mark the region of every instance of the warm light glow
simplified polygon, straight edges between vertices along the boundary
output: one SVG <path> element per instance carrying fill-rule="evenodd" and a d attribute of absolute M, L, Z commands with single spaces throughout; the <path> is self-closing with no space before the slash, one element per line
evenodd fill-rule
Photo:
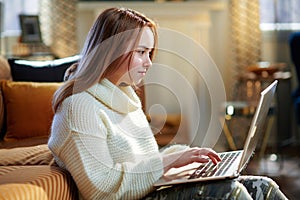
<path fill-rule="evenodd" d="M 228 107 L 227 105 L 226 111 L 227 115 L 228 115 L 232 116 L 234 113 L 234 106 L 230 105 Z"/>
<path fill-rule="evenodd" d="M 276 161 L 277 159 L 277 155 L 275 154 L 271 154 L 269 158 L 271 161 Z"/>

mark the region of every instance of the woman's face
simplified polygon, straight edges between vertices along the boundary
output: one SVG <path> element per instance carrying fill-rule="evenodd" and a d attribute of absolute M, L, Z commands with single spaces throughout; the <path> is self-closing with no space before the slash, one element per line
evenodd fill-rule
<path fill-rule="evenodd" d="M 150 56 L 154 46 L 154 36 L 152 31 L 149 27 L 145 27 L 142 33 L 141 38 L 137 46 L 134 50 L 133 52 L 131 65 L 128 68 L 128 63 L 126 62 L 121 64 L 121 65 L 117 71 L 116 71 L 111 75 L 107 77 L 111 82 L 117 85 L 123 84 L 128 85 L 137 85 L 141 82 L 150 66 L 152 65 L 152 60 L 151 62 Z"/>

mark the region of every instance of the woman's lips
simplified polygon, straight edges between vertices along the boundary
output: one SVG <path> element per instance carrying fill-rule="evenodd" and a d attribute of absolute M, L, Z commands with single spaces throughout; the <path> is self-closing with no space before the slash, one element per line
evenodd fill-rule
<path fill-rule="evenodd" d="M 144 76 L 146 75 L 146 71 L 140 71 L 138 72 Z"/>

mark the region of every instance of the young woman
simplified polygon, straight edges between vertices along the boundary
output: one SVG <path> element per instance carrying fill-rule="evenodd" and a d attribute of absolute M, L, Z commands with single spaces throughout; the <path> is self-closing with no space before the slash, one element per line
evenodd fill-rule
<path fill-rule="evenodd" d="M 53 105 L 55 113 L 51 133 L 48 144 L 59 166 L 68 170 L 74 178 L 82 198 L 87 199 L 157 199 L 164 198 L 177 199 L 204 198 L 208 197 L 215 198 L 233 197 L 248 198 L 257 195 L 266 196 L 271 190 L 275 197 L 284 197 L 274 182 L 265 178 L 260 178 L 265 185 L 266 191 L 261 191 L 261 186 L 253 195 L 248 192 L 245 185 L 256 182 L 257 178 L 253 178 L 252 183 L 249 178 L 242 181 L 235 180 L 210 183 L 186 185 L 155 191 L 153 184 L 170 168 L 183 166 L 193 162 L 207 162 L 211 159 L 215 164 L 221 160 L 216 152 L 209 148 L 202 148 L 182 146 L 160 152 L 146 118 L 142 110 L 141 103 L 133 88 L 139 84 L 151 65 L 157 46 L 157 30 L 154 22 L 138 12 L 128 9 L 110 8 L 101 13 L 96 20 L 87 37 L 80 62 L 72 67 L 68 79 L 60 89 L 54 94 Z"/>

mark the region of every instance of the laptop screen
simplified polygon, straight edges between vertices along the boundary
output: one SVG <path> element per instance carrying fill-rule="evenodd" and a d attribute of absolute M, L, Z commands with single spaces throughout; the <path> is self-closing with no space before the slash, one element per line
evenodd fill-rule
<path fill-rule="evenodd" d="M 268 113 L 272 104 L 273 98 L 276 88 L 278 82 L 276 79 L 275 81 L 262 91 L 254 116 L 252 120 L 248 135 L 245 142 L 243 155 L 239 167 L 239 171 L 243 168 L 251 157 L 256 147 L 258 141 L 262 136 L 264 134 L 262 134 L 265 129 L 265 124 Z"/>

